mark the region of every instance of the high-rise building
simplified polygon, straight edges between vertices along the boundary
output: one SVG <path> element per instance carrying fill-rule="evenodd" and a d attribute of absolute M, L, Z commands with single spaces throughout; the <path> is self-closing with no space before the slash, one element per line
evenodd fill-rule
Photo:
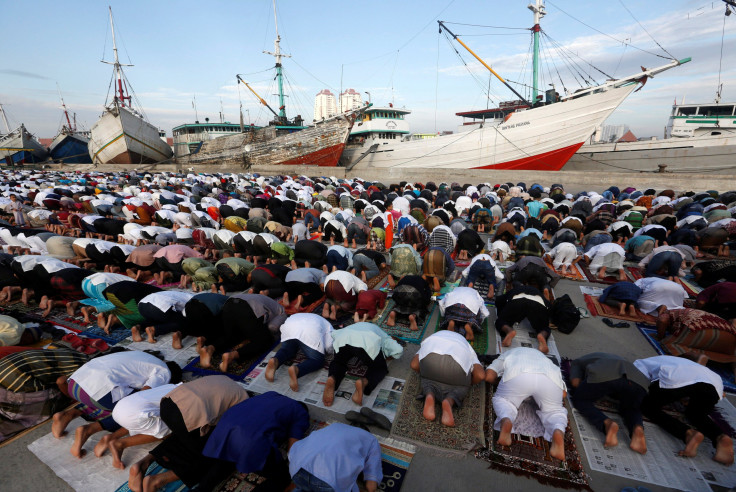
<path fill-rule="evenodd" d="M 343 113 L 357 109 L 362 106 L 362 101 L 360 93 L 351 88 L 343 92 L 340 96 L 340 100 L 339 111 Z"/>
<path fill-rule="evenodd" d="M 328 89 L 324 89 L 317 94 L 315 98 L 314 109 L 314 120 L 321 120 L 335 116 L 337 113 L 335 97 Z"/>

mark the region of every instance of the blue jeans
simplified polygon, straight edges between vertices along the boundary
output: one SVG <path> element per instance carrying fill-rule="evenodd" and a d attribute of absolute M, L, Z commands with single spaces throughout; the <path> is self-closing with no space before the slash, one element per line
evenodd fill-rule
<path fill-rule="evenodd" d="M 312 227 L 316 228 L 320 226 L 320 223 L 319 218 L 310 213 L 306 213 L 304 221 L 304 224 L 308 229 Z M 314 224 L 312 225 L 309 224 Z"/>
<path fill-rule="evenodd" d="M 291 339 L 283 342 L 274 357 L 278 360 L 280 365 L 294 358 L 299 350 L 303 352 L 307 358 L 296 366 L 298 369 L 298 377 L 302 376 L 318 370 L 324 367 L 325 357 L 323 353 L 309 347 L 298 339 Z"/>
<path fill-rule="evenodd" d="M 333 266 L 342 271 L 347 271 L 349 265 L 349 261 L 347 257 L 343 256 L 336 250 L 332 250 L 327 252 L 326 259 L 326 264 L 328 271 L 332 271 Z"/>
<path fill-rule="evenodd" d="M 371 279 L 378 275 L 380 271 L 378 267 L 374 261 L 370 258 L 364 255 L 360 254 L 353 257 L 353 265 L 355 269 L 355 275 L 360 278 L 361 271 L 365 268 L 366 274 L 366 279 Z"/>
<path fill-rule="evenodd" d="M 302 468 L 291 478 L 296 486 L 293 492 L 335 492 L 331 486 L 322 480 L 316 477 Z"/>
<path fill-rule="evenodd" d="M 496 281 L 495 270 L 489 261 L 481 260 L 477 260 L 470 268 L 467 278 L 467 283 L 474 283 L 481 277 L 490 285 L 496 288 Z"/>
<path fill-rule="evenodd" d="M 658 271 L 665 267 L 667 271 L 664 276 L 669 276 L 676 277 L 678 273 L 683 260 L 681 255 L 677 252 L 673 251 L 664 251 L 653 256 L 647 266 L 645 272 L 645 276 L 650 277 L 656 276 L 661 278 L 662 276 L 657 274 Z"/>

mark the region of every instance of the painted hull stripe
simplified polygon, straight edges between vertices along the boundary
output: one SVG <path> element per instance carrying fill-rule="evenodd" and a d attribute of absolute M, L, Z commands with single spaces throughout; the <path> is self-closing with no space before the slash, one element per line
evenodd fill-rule
<path fill-rule="evenodd" d="M 162 152 L 157 149 L 126 133 L 122 133 L 109 142 L 103 146 L 93 155 L 95 159 L 99 153 L 107 147 L 124 136 L 133 140 L 139 143 L 145 147 L 161 155 L 166 159 L 168 156 Z"/>

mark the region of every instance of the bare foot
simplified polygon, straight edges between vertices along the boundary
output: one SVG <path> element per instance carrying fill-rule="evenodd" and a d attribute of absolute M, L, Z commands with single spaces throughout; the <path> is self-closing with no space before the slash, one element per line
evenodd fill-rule
<path fill-rule="evenodd" d="M 128 485 L 130 489 L 134 492 L 142 492 L 143 488 L 143 484 L 142 484 L 144 475 L 148 468 L 144 468 L 138 463 L 133 464 L 129 471 L 129 476 Z"/>
<path fill-rule="evenodd" d="M 362 405 L 363 397 L 364 386 L 364 382 L 362 378 L 360 378 L 355 381 L 355 390 L 352 396 L 352 401 L 358 405 Z"/>
<path fill-rule="evenodd" d="M 627 278 L 626 274 L 624 270 L 619 270 L 619 280 L 622 281 L 626 281 L 627 279 Z"/>
<path fill-rule="evenodd" d="M 99 442 L 94 446 L 93 452 L 96 457 L 100 457 L 104 455 L 108 448 L 109 443 L 113 440 L 113 434 L 107 434 L 101 438 Z"/>
<path fill-rule="evenodd" d="M 608 448 L 617 446 L 618 442 L 617 433 L 619 429 L 619 425 L 615 421 L 608 419 L 604 422 L 606 433 L 604 448 Z"/>
<path fill-rule="evenodd" d="M 86 442 L 92 434 L 91 429 L 92 424 L 89 424 L 78 427 L 75 431 L 75 438 L 69 453 L 78 458 L 83 458 L 86 452 L 83 447 Z"/>
<path fill-rule="evenodd" d="M 631 437 L 631 442 L 629 447 L 634 451 L 641 454 L 646 454 L 647 448 L 645 436 L 643 427 L 639 426 L 635 427 Z"/>
<path fill-rule="evenodd" d="M 326 381 L 323 396 L 323 404 L 328 407 L 332 405 L 334 400 L 335 386 L 335 381 L 333 377 L 328 377 Z"/>
<path fill-rule="evenodd" d="M 704 435 L 698 431 L 691 429 L 686 432 L 686 447 L 678 453 L 679 456 L 688 457 L 696 457 L 698 448 L 704 439 Z"/>
<path fill-rule="evenodd" d="M 121 469 L 125 469 L 125 465 L 122 460 L 122 456 L 123 448 L 122 443 L 120 439 L 114 439 L 109 442 L 108 447 L 112 457 L 112 464 L 114 468 Z"/>
<path fill-rule="evenodd" d="M 454 417 L 452 409 L 452 405 L 449 399 L 445 399 L 442 403 L 442 410 L 441 423 L 445 426 L 450 427 L 454 427 L 455 425 Z"/>
<path fill-rule="evenodd" d="M 734 463 L 734 457 L 733 442 L 732 438 L 724 434 L 718 438 L 716 448 L 716 452 L 713 458 L 715 461 L 725 465 L 730 465 Z"/>
<path fill-rule="evenodd" d="M 295 365 L 293 365 L 288 368 L 289 380 L 289 386 L 292 391 L 297 392 L 299 391 L 298 378 L 298 367 Z"/>
<path fill-rule="evenodd" d="M 563 461 L 565 460 L 564 441 L 564 433 L 558 429 L 554 431 L 552 438 L 552 444 L 550 448 L 550 456 L 559 460 Z"/>
<path fill-rule="evenodd" d="M 323 318 L 329 318 L 330 314 L 330 305 L 327 303 L 325 303 L 322 313 Z"/>
<path fill-rule="evenodd" d="M 204 346 L 205 341 L 206 341 L 205 337 L 199 336 L 201 337 L 197 337 L 196 345 L 197 347 L 197 351 L 200 352 L 201 352 Z"/>
<path fill-rule="evenodd" d="M 430 394 L 425 397 L 425 400 L 423 412 L 423 416 L 426 420 L 430 421 L 434 421 L 436 417 L 435 406 L 435 400 L 434 395 Z"/>
<path fill-rule="evenodd" d="M 634 305 L 630 305 L 629 308 L 629 315 L 632 317 L 637 317 L 637 311 L 635 306 Z"/>
<path fill-rule="evenodd" d="M 272 357 L 267 364 L 264 376 L 269 383 L 274 381 L 275 372 L 279 364 L 278 359 Z"/>
<path fill-rule="evenodd" d="M 501 425 L 499 437 L 497 443 L 502 446 L 509 446 L 512 444 L 511 433 L 513 427 L 513 423 L 509 418 L 505 418 L 501 420 Z"/>
<path fill-rule="evenodd" d="M 222 354 L 222 358 L 221 362 L 219 366 L 220 371 L 224 373 L 228 371 L 229 364 L 234 360 L 233 353 L 231 352 L 227 352 Z M 212 347 L 212 348 L 214 352 L 214 347 Z"/>
<path fill-rule="evenodd" d="M 332 305 L 330 311 L 330 313 L 329 318 L 334 321 L 336 321 L 337 317 L 337 305 Z"/>
<path fill-rule="evenodd" d="M 512 330 L 507 334 L 506 334 L 502 342 L 502 347 L 507 347 L 511 346 L 513 338 L 514 338 L 516 334 L 516 330 Z"/>
<path fill-rule="evenodd" d="M 395 311 L 391 311 L 386 322 L 387 326 L 391 327 L 395 326 L 396 322 L 396 313 Z"/>
<path fill-rule="evenodd" d="M 547 341 L 543 334 L 539 334 L 537 335 L 538 345 L 539 343 L 538 348 L 542 353 L 547 354 L 549 351 Z"/>
<path fill-rule="evenodd" d="M 150 344 L 156 343 L 155 334 L 155 328 L 152 326 L 150 326 L 145 329 L 147 335 L 147 339 L 148 343 L 152 343 Z"/>
<path fill-rule="evenodd" d="M 138 325 L 131 327 L 131 332 L 132 340 L 135 342 L 142 342 L 143 340 L 142 335 L 141 337 L 140 329 Z"/>
<path fill-rule="evenodd" d="M 73 413 L 68 411 L 62 411 L 54 414 L 52 418 L 52 433 L 57 439 L 60 438 L 66 434 L 65 430 L 68 425 L 74 417 Z"/>
<path fill-rule="evenodd" d="M 418 331 L 418 327 L 416 319 L 416 317 L 413 313 L 412 315 L 409 315 L 410 326 L 409 327 L 411 331 Z"/>
<path fill-rule="evenodd" d="M 472 327 L 468 324 L 466 324 L 464 328 L 465 330 L 465 337 L 468 342 L 473 342 L 474 340 L 474 332 Z"/>
<path fill-rule="evenodd" d="M 213 346 L 204 347 L 200 353 L 200 366 L 206 368 L 211 367 L 211 360 L 214 353 L 215 347 Z M 224 357 L 223 360 L 224 362 Z"/>
<path fill-rule="evenodd" d="M 179 331 L 177 331 L 172 334 L 172 348 L 179 350 L 183 348 L 182 343 L 182 333 Z"/>

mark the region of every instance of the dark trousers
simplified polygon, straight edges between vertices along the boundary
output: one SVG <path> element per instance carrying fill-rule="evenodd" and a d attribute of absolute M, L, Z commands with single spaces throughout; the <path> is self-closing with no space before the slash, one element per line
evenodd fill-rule
<path fill-rule="evenodd" d="M 645 416 L 677 438 L 685 441 L 689 426 L 668 414 L 663 409 L 664 405 L 689 397 L 685 410 L 685 415 L 694 428 L 712 441 L 714 448 L 717 443 L 717 438 L 724 433 L 713 421 L 709 416 L 720 397 L 712 384 L 701 382 L 678 388 L 662 389 L 657 381 L 650 385 L 648 395 L 643 399 L 642 410 Z"/>
<path fill-rule="evenodd" d="M 318 284 L 294 281 L 289 281 L 284 284 L 284 287 L 289 296 L 290 301 L 294 301 L 299 295 L 303 296 L 302 306 L 308 306 L 316 302 L 324 296 L 324 293 Z"/>
<path fill-rule="evenodd" d="M 583 379 L 572 395 L 572 401 L 575 408 L 592 424 L 600 431 L 605 433 L 604 421 L 609 418 L 595 406 L 595 402 L 605 396 L 611 397 L 619 401 L 619 411 L 631 436 L 635 426 L 643 426 L 641 410 L 641 404 L 647 393 L 646 389 L 624 377 L 615 380 L 597 383 L 590 383 Z"/>
<path fill-rule="evenodd" d="M 222 312 L 222 329 L 218 337 L 211 342 L 215 349 L 215 354 L 220 354 L 246 341 L 244 345 L 237 349 L 239 359 L 246 360 L 261 354 L 270 349 L 274 342 L 273 336 L 262 318 L 257 318 L 247 301 L 236 298 L 232 298 L 225 303 Z"/>
<path fill-rule="evenodd" d="M 649 277 L 654 276 L 662 276 L 657 273 L 664 268 L 667 272 L 662 275 L 675 277 L 677 276 L 682 262 L 682 257 L 679 253 L 672 251 L 664 251 L 653 256 L 645 269 L 645 276 Z"/>
<path fill-rule="evenodd" d="M 171 308 L 164 312 L 155 305 L 147 303 L 139 303 L 138 308 L 140 315 L 146 319 L 142 324 L 143 331 L 148 326 L 154 326 L 156 336 L 163 335 L 180 329 L 185 323 L 184 316 L 180 313 Z"/>
<path fill-rule="evenodd" d="M 388 373 L 388 369 L 387 364 L 382 352 L 379 352 L 375 359 L 371 359 L 363 348 L 345 345 L 335 354 L 334 358 L 329 367 L 328 375 L 335 379 L 335 389 L 337 390 L 347 371 L 348 367 L 348 363 L 353 357 L 357 357 L 362 363 L 369 366 L 365 376 L 368 382 L 364 389 L 364 394 L 369 395 L 372 391 L 383 379 Z"/>
<path fill-rule="evenodd" d="M 547 308 L 538 302 L 528 299 L 521 298 L 509 301 L 501 310 L 496 321 L 496 328 L 500 334 L 505 335 L 503 328 L 505 326 L 512 328 L 514 324 L 522 322 L 525 318 L 529 320 L 530 324 L 537 334 L 543 333 L 546 339 L 550 336 L 549 319 L 549 313 Z"/>

